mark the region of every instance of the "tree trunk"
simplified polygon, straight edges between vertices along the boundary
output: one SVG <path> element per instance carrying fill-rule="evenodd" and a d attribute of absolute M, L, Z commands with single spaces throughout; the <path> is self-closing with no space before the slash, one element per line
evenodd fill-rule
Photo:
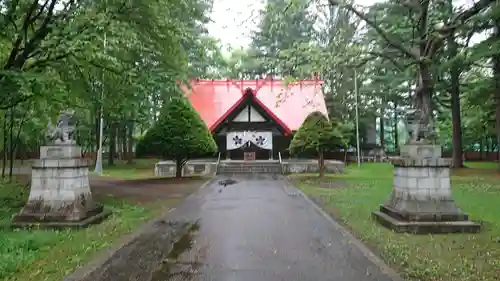
<path fill-rule="evenodd" d="M 100 110 L 96 110 L 97 114 L 94 119 L 95 121 L 95 142 L 95 155 L 97 159 L 97 155 L 100 143 L 100 120 L 99 113 L 100 115 Z"/>
<path fill-rule="evenodd" d="M 480 160 L 483 160 L 484 143 L 486 141 L 483 139 L 480 140 L 479 154 Z"/>
<path fill-rule="evenodd" d="M 460 99 L 460 86 L 459 81 L 460 71 L 460 67 L 459 63 L 455 60 L 451 67 L 450 72 L 450 82 L 451 100 L 452 122 L 452 143 L 453 149 L 452 160 L 452 164 L 454 168 L 459 168 L 463 167 L 463 161 L 462 156 L 463 152 L 462 143 L 461 118 Z M 453 34 L 448 38 L 449 54 L 449 58 L 453 59 L 457 56 L 458 47 Z"/>
<path fill-rule="evenodd" d="M 13 140 L 12 143 L 11 148 L 13 156 L 12 155 L 13 159 L 18 159 L 20 148 L 24 144 L 21 144 L 20 137 L 22 130 L 27 119 L 28 111 L 29 113 L 30 109 L 27 109 L 24 113 L 22 119 L 15 123 L 18 123 L 18 129 L 15 135 L 15 143 Z M 20 167 L 23 167 L 23 161 L 21 161 Z M 12 131 L 14 131 L 13 128 Z M 13 138 L 13 136 L 10 137 Z"/>
<path fill-rule="evenodd" d="M 7 110 L 4 114 L 3 131 L 3 151 L 2 168 L 2 179 L 3 177 L 4 179 L 6 170 L 8 153 L 7 146 L 7 133 L 8 135 L 7 128 L 7 122 L 8 112 Z"/>
<path fill-rule="evenodd" d="M 134 156 L 133 147 L 133 139 L 134 127 L 134 123 L 132 120 L 129 124 L 127 132 L 128 132 L 128 140 L 127 144 L 128 144 L 127 164 L 128 164 L 132 165 L 133 163 Z"/>
<path fill-rule="evenodd" d="M 383 104 L 384 102 L 383 98 L 382 101 L 382 105 L 380 108 L 380 122 L 379 126 L 380 130 L 379 139 L 380 137 L 380 146 L 383 151 L 385 151 L 385 134 L 384 119 L 385 111 L 384 109 L 385 105 Z"/>
<path fill-rule="evenodd" d="M 419 120 L 420 128 L 417 135 L 411 137 L 416 140 L 430 140 L 431 135 L 434 131 L 433 121 L 432 98 L 434 90 L 434 82 L 431 74 L 431 70 L 430 65 L 426 62 L 419 63 L 418 81 L 417 88 L 414 95 L 415 107 L 418 111 L 418 116 Z"/>
<path fill-rule="evenodd" d="M 117 124 L 116 129 L 116 155 L 119 160 L 122 160 L 122 156 L 123 152 L 122 147 L 122 136 L 123 138 L 122 132 L 122 128 L 121 124 Z"/>
<path fill-rule="evenodd" d="M 110 166 L 114 166 L 114 161 L 116 153 L 116 125 L 114 124 L 112 124 L 109 129 L 110 129 L 109 147 L 108 156 L 108 165 Z"/>
<path fill-rule="evenodd" d="M 398 124 L 399 120 L 398 119 L 398 115 L 397 110 L 398 106 L 396 102 L 397 101 L 393 101 L 394 105 L 394 149 L 396 153 L 399 149 L 399 139 Z"/>
<path fill-rule="evenodd" d="M 157 96 L 153 97 L 153 121 L 155 122 L 157 121 L 157 117 L 158 107 L 157 97 L 155 97 Z"/>
<path fill-rule="evenodd" d="M 432 121 L 432 104 L 433 86 L 434 88 L 431 72 L 431 64 L 430 66 L 431 54 L 427 51 L 429 44 L 428 17 L 430 1 L 422 1 L 420 6 L 421 10 L 421 15 L 417 30 L 420 38 L 419 48 L 420 58 L 427 58 L 427 60 L 421 61 L 419 64 L 419 87 L 417 88 L 415 96 L 416 100 L 416 107 L 420 112 L 420 122 L 427 126 L 427 130 Z M 427 131 L 422 137 L 426 137 L 429 135 Z M 418 141 L 419 136 L 416 136 Z"/>
<path fill-rule="evenodd" d="M 12 181 L 13 172 L 14 156 L 14 108 L 10 108 L 10 115 L 9 144 L 9 181 Z"/>
<path fill-rule="evenodd" d="M 496 130 L 497 144 L 500 144 L 500 54 L 498 53 L 493 55 L 492 59 L 493 63 L 493 72 L 494 88 L 494 92 L 496 104 Z M 494 19 L 495 27 L 495 32 L 493 36 L 497 42 L 500 38 L 500 19 Z M 498 155 L 497 160 L 499 165 L 498 168 L 500 171 L 500 148 L 497 153 Z"/>
<path fill-rule="evenodd" d="M 181 159 L 177 159 L 176 162 L 176 178 L 181 178 L 182 176 L 182 169 L 184 165 L 184 161 Z"/>
<path fill-rule="evenodd" d="M 122 155 L 121 159 L 124 160 L 128 159 L 127 155 L 128 151 L 128 144 L 127 146 L 128 135 L 127 133 L 128 129 L 127 122 L 125 122 L 122 127 L 122 135 L 121 133 L 122 139 Z"/>
<path fill-rule="evenodd" d="M 324 175 L 324 155 L 323 151 L 320 151 L 319 154 L 318 162 L 319 170 L 319 177 L 323 177 Z"/>

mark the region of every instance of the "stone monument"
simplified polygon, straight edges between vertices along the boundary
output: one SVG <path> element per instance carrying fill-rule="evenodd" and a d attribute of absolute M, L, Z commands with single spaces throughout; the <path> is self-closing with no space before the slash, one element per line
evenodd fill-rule
<path fill-rule="evenodd" d="M 452 197 L 450 178 L 451 159 L 442 158 L 442 148 L 432 142 L 434 134 L 430 125 L 423 126 L 415 116 L 416 111 L 411 111 L 407 119 L 407 129 L 411 139 L 401 149 L 400 157 L 392 161 L 394 168 L 394 181 L 390 199 L 380 207 L 380 211 L 373 213 L 373 217 L 383 225 L 397 232 L 428 233 L 475 232 L 480 231 L 480 224 L 468 220 L 468 216 L 457 207 Z"/>
<path fill-rule="evenodd" d="M 53 227 L 81 227 L 101 221 L 109 215 L 110 211 L 105 211 L 101 205 L 93 201 L 90 191 L 88 169 L 90 161 L 82 158 L 81 149 L 73 138 L 75 130 L 73 111 L 67 110 L 60 113 L 55 127 L 49 123 L 48 137 L 51 144 L 40 147 L 40 159 L 35 162 L 32 167 L 31 186 L 29 198 L 26 204 L 18 215 L 14 216 L 13 221 L 14 227 L 23 227 L 33 225 Z"/>

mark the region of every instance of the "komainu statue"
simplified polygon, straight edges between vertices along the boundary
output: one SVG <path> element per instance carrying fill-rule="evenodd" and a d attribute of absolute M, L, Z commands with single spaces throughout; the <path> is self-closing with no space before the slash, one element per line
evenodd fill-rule
<path fill-rule="evenodd" d="M 74 144 L 75 140 L 73 139 L 74 133 L 76 129 L 74 120 L 73 116 L 75 111 L 71 110 L 65 110 L 60 113 L 55 126 L 50 122 L 49 123 L 47 132 L 47 136 L 50 141 L 55 144 Z"/>
<path fill-rule="evenodd" d="M 423 122 L 418 110 L 414 109 L 409 109 L 406 113 L 404 120 L 406 130 L 409 135 L 409 143 L 430 142 L 434 141 L 436 136 L 432 122 L 433 121 L 428 121 L 427 123 Z"/>

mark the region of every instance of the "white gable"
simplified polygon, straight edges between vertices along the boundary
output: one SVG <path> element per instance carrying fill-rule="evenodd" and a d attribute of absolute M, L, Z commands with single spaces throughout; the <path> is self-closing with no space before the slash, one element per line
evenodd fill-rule
<path fill-rule="evenodd" d="M 248 114 L 249 106 L 247 106 L 232 120 L 235 122 L 248 122 Z"/>
<path fill-rule="evenodd" d="M 259 114 L 257 110 L 256 110 L 252 107 L 249 108 L 250 112 L 250 122 L 264 122 L 266 121 L 264 117 L 260 114 Z"/>
<path fill-rule="evenodd" d="M 265 122 L 266 120 L 255 108 L 248 106 L 246 106 L 233 120 L 233 122 Z M 249 113 L 250 115 L 250 121 L 249 118 Z"/>

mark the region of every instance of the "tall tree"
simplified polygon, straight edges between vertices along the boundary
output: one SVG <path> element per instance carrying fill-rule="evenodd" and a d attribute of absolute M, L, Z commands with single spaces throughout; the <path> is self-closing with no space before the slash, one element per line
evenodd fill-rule
<path fill-rule="evenodd" d="M 251 47 L 253 51 L 260 60 L 266 72 L 260 75 L 275 75 L 279 76 L 308 77 L 312 76 L 310 70 L 301 69 L 310 59 L 309 55 L 307 51 L 314 35 L 314 17 L 308 10 L 311 1 L 303 0 L 269 0 L 261 14 L 262 18 L 260 22 L 258 31 L 252 36 L 252 42 Z"/>
<path fill-rule="evenodd" d="M 12 155 L 14 147 L 19 153 L 37 151 L 39 145 L 43 144 L 43 132 L 48 122 L 53 120 L 61 108 L 70 107 L 77 109 L 79 124 L 78 140 L 85 150 L 97 150 L 100 114 L 104 115 L 104 142 L 110 149 L 111 160 L 119 153 L 131 159 L 135 136 L 150 127 L 160 108 L 180 82 L 186 82 L 195 75 L 193 64 L 206 58 L 200 48 L 210 49 L 205 42 L 209 40 L 203 27 L 211 2 L 207 0 L 163 0 L 159 1 L 143 0 L 138 1 L 116 0 L 85 1 L 37 0 L 0 0 L 0 108 L 7 112 L 14 111 L 14 116 L 28 116 L 26 122 L 12 124 L 8 114 L 1 120 L 5 125 L 2 134 L 6 141 L 3 146 L 4 151 L 11 150 L 5 155 Z M 9 140 L 16 140 L 16 127 L 22 125 L 18 139 L 20 143 L 15 146 L 9 145 Z M 214 44 L 212 50 L 218 50 Z"/>
<path fill-rule="evenodd" d="M 400 53 L 417 66 L 418 74 L 417 82 L 418 86 L 415 91 L 415 105 L 419 110 L 419 122 L 421 123 L 422 131 L 427 133 L 421 137 L 425 139 L 431 138 L 432 127 L 432 116 L 433 104 L 432 100 L 435 90 L 435 78 L 433 77 L 434 61 L 435 57 L 442 47 L 445 39 L 450 33 L 454 31 L 471 17 L 479 13 L 496 1 L 490 0 L 482 0 L 478 2 L 471 8 L 460 12 L 452 16 L 449 20 L 443 21 L 442 17 L 433 13 L 435 10 L 431 10 L 431 1 L 425 0 L 400 2 L 389 2 L 388 7 L 392 9 L 399 9 L 405 11 L 410 17 L 418 40 L 414 41 L 412 45 L 408 45 L 396 35 L 385 29 L 373 18 L 359 10 L 353 5 L 337 0 L 329 0 L 330 5 L 341 6 L 350 11 L 359 17 L 368 25 L 374 29 L 384 40 L 391 49 Z"/>

